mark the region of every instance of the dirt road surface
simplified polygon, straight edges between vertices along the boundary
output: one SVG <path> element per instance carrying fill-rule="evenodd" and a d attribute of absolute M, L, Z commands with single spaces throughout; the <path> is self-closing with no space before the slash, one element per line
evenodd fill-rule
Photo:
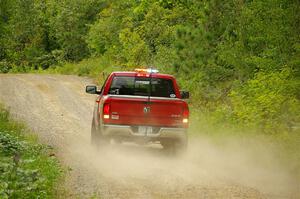
<path fill-rule="evenodd" d="M 276 157 L 276 150 L 271 147 L 265 147 L 265 143 L 254 143 L 237 140 L 228 140 L 219 147 L 205 138 L 201 139 L 191 139 L 187 153 L 179 157 L 173 157 L 163 152 L 159 146 L 138 146 L 130 144 L 117 145 L 112 143 L 106 150 L 100 153 L 90 147 L 90 127 L 95 96 L 84 93 L 86 84 L 91 84 L 92 80 L 85 78 L 73 76 L 53 75 L 39 75 L 27 74 L 25 75 L 0 75 L 0 101 L 8 107 L 15 118 L 26 122 L 31 129 L 38 134 L 42 142 L 52 146 L 57 150 L 57 155 L 60 159 L 70 170 L 65 184 L 70 190 L 69 198 L 88 198 L 94 196 L 104 198 L 297 198 L 299 185 L 287 169 L 280 165 Z"/>

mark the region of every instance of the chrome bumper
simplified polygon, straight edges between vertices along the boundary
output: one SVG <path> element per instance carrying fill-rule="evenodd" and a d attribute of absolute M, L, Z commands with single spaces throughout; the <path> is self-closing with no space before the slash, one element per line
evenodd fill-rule
<path fill-rule="evenodd" d="M 114 136 L 119 137 L 117 136 L 128 137 L 141 137 L 162 139 L 166 138 L 179 139 L 186 139 L 187 135 L 187 130 L 184 128 L 177 128 L 163 127 L 159 127 L 159 130 L 156 132 L 141 134 L 137 132 L 133 131 L 133 129 L 131 126 L 123 125 L 103 125 L 103 127 L 102 132 L 104 136 Z"/>

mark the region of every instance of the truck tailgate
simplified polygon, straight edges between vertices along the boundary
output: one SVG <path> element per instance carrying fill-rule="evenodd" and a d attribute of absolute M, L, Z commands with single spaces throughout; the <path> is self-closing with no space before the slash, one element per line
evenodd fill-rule
<path fill-rule="evenodd" d="M 151 106 L 150 112 L 148 115 L 149 119 L 149 123 L 152 125 L 165 126 L 181 126 L 182 124 L 182 117 L 184 106 L 184 104 L 182 100 L 162 98 L 151 98 L 150 102 L 150 108 Z"/>
<path fill-rule="evenodd" d="M 179 99 L 173 99 L 163 98 L 151 97 L 149 102 L 148 97 L 136 96 L 110 96 L 107 101 L 110 105 L 111 117 L 106 123 L 115 124 L 125 125 L 150 126 L 182 126 L 182 117 L 184 106 L 184 102 Z"/>

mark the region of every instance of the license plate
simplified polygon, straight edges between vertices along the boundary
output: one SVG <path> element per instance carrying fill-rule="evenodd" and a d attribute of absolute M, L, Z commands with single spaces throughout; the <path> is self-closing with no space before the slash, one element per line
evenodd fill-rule
<path fill-rule="evenodd" d="M 142 135 L 152 134 L 152 127 L 144 126 L 139 126 L 138 129 L 138 133 Z"/>

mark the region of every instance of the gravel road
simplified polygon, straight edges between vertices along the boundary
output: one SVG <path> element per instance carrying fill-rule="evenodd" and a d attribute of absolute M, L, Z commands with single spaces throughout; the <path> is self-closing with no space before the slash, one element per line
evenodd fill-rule
<path fill-rule="evenodd" d="M 118 145 L 113 143 L 100 154 L 90 146 L 90 128 L 95 97 L 85 93 L 85 85 L 93 83 L 91 79 L 74 76 L 55 75 L 15 74 L 13 75 L 0 75 L 0 101 L 9 108 L 14 118 L 25 121 L 32 130 L 37 133 L 42 142 L 54 147 L 60 160 L 69 170 L 66 181 L 66 186 L 70 191 L 69 198 L 88 198 L 92 197 L 111 198 L 253 198 L 297 198 L 299 186 L 287 168 L 285 168 L 277 161 L 276 150 L 266 144 L 258 142 L 236 140 L 232 139 L 224 141 L 222 147 L 214 144 L 207 138 L 190 140 L 189 148 L 186 155 L 179 157 L 173 157 L 163 152 L 159 146 L 139 146 L 131 144 Z"/>

